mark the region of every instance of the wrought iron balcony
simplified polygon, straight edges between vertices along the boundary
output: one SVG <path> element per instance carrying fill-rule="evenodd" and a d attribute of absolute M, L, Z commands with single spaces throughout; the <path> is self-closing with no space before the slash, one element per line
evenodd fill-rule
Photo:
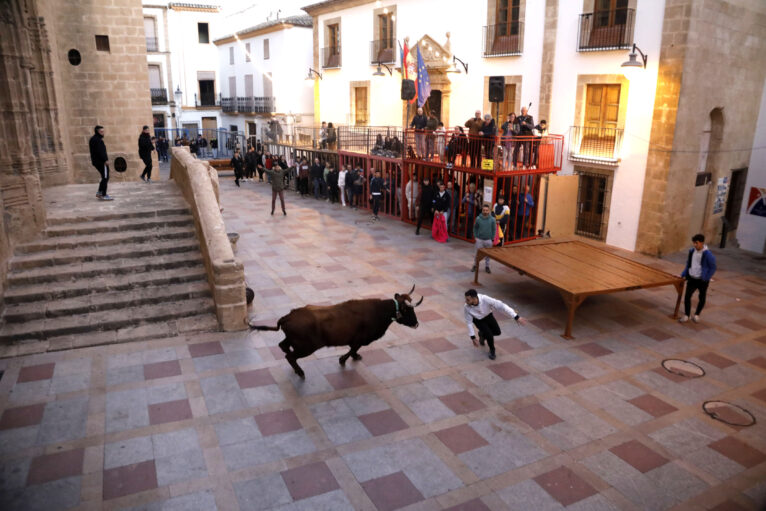
<path fill-rule="evenodd" d="M 167 89 L 163 88 L 151 88 L 150 90 L 151 100 L 151 104 L 156 105 L 168 104 Z"/>
<path fill-rule="evenodd" d="M 632 45 L 635 19 L 635 9 L 622 8 L 606 11 L 599 11 L 592 13 L 585 13 L 580 15 L 580 20 L 578 38 L 578 51 L 592 51 L 626 49 L 630 49 Z"/>
<path fill-rule="evenodd" d="M 157 37 L 152 37 L 146 36 L 146 40 L 147 52 L 159 52 L 158 39 Z"/>
<path fill-rule="evenodd" d="M 222 98 L 218 94 L 218 101 L 214 93 L 205 93 L 201 94 L 201 98 L 196 92 L 194 95 L 194 101 L 195 107 L 213 107 L 220 106 L 222 102 Z"/>
<path fill-rule="evenodd" d="M 582 126 L 572 126 L 570 129 L 569 146 L 568 150 L 569 160 L 607 165 L 618 165 L 620 160 L 621 146 L 623 135 L 623 129 L 599 128 L 594 128 Z"/>
<path fill-rule="evenodd" d="M 340 68 L 342 64 L 341 53 L 341 48 L 337 46 L 322 48 L 322 69 L 333 69 Z"/>
<path fill-rule="evenodd" d="M 483 57 L 489 57 L 510 56 L 521 55 L 523 50 L 524 24 L 520 21 L 483 27 Z"/>
<path fill-rule="evenodd" d="M 388 39 L 386 40 L 374 40 L 370 42 L 370 64 L 373 65 L 378 63 L 378 62 L 386 64 L 395 64 L 397 59 L 396 56 L 397 51 L 395 39 Z"/>
<path fill-rule="evenodd" d="M 275 97 L 221 97 L 221 103 L 222 111 L 230 113 L 271 113 L 275 112 Z"/>

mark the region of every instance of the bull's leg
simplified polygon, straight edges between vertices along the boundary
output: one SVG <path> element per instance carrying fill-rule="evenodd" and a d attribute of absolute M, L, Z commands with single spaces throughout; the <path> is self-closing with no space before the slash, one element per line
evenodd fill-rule
<path fill-rule="evenodd" d="M 287 354 L 290 353 L 290 346 L 291 346 L 290 342 L 287 338 L 278 344 L 278 345 L 283 352 Z"/>
<path fill-rule="evenodd" d="M 305 374 L 302 369 L 301 369 L 297 363 L 295 355 L 289 352 L 286 356 L 287 361 L 288 361 L 294 370 L 297 375 L 301 378 L 305 378 Z"/>
<path fill-rule="evenodd" d="M 353 360 L 357 361 L 362 359 L 362 356 L 357 353 L 361 346 L 356 344 L 355 346 L 351 346 L 350 350 L 339 358 L 339 363 L 344 366 L 346 361 L 350 356 Z"/>
<path fill-rule="evenodd" d="M 309 356 L 315 351 L 315 348 L 309 347 L 300 347 L 301 343 L 302 342 L 294 343 L 285 338 L 286 347 L 292 348 L 292 350 L 286 352 L 286 358 L 298 376 L 305 379 L 305 372 L 297 365 L 297 359 Z M 282 347 L 282 343 L 280 343 L 280 347 Z"/>

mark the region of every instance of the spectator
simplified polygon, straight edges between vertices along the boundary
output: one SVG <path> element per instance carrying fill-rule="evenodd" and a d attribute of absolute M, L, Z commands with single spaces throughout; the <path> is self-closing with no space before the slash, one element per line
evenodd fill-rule
<path fill-rule="evenodd" d="M 104 136 L 104 130 L 103 126 L 98 125 L 94 127 L 94 134 L 89 141 L 89 148 L 91 163 L 99 173 L 101 178 L 96 196 L 99 200 L 110 201 L 114 199 L 107 194 L 107 189 L 109 177 L 109 164 L 107 152 L 105 144 L 103 140 Z"/>
<path fill-rule="evenodd" d="M 160 135 L 157 140 L 156 148 L 158 155 L 158 161 L 162 161 L 167 162 L 168 160 L 168 148 L 167 141 L 163 135 Z"/>
<path fill-rule="evenodd" d="M 353 208 L 356 209 L 359 205 L 363 205 L 364 195 L 364 187 L 365 181 L 364 176 L 364 172 L 358 164 L 356 167 L 352 190 L 354 195 L 356 199 L 356 203 Z"/>
<path fill-rule="evenodd" d="M 416 157 L 421 158 L 425 158 L 426 150 L 425 134 L 424 130 L 426 129 L 428 121 L 427 117 L 423 114 L 423 107 L 418 107 L 416 113 L 410 124 L 410 128 L 415 128 Z"/>
<path fill-rule="evenodd" d="M 309 192 L 309 188 L 308 186 L 310 174 L 310 168 L 306 159 L 307 158 L 302 158 L 297 170 L 298 176 L 298 193 L 300 193 L 301 197 L 305 197 Z"/>
<path fill-rule="evenodd" d="M 324 174 L 324 166 L 320 162 L 319 158 L 315 158 L 314 163 L 311 167 L 311 180 L 313 185 L 313 189 L 315 200 L 320 200 L 321 192 L 324 180 L 323 176 Z"/>
<path fill-rule="evenodd" d="M 459 185 L 453 183 L 453 181 L 448 181 L 446 184 L 447 190 L 450 195 L 451 199 L 450 203 L 451 205 L 449 218 L 450 220 L 448 227 L 450 233 L 455 233 L 456 218 L 458 217 L 457 212 L 459 202 L 458 198 L 460 197 L 460 189 Z"/>
<path fill-rule="evenodd" d="M 446 131 L 443 123 L 438 121 L 438 125 L 435 134 L 435 151 L 439 162 L 443 163 L 445 160 L 446 134 Z"/>
<path fill-rule="evenodd" d="M 327 164 L 330 169 L 327 173 L 328 199 L 331 203 L 335 203 L 339 202 L 338 192 L 339 190 L 339 171 L 332 166 L 332 164 Z"/>
<path fill-rule="evenodd" d="M 689 250 L 685 267 L 681 275 L 686 279 L 686 288 L 684 302 L 684 316 L 678 319 L 682 323 L 688 322 L 691 311 L 691 300 L 695 291 L 698 291 L 698 303 L 695 313 L 692 317 L 693 322 L 698 323 L 700 319 L 700 315 L 705 305 L 706 299 L 706 293 L 711 279 L 717 268 L 715 258 L 712 253 L 704 243 L 705 239 L 704 234 L 696 234 L 692 239 L 693 247 Z"/>
<path fill-rule="evenodd" d="M 250 146 L 244 158 L 245 164 L 245 174 L 243 180 L 245 181 L 249 181 L 253 179 L 255 174 L 258 162 L 258 158 L 257 154 L 252 146 Z"/>
<path fill-rule="evenodd" d="M 347 175 L 349 171 L 349 164 L 344 167 L 342 166 L 340 171 L 338 174 L 338 190 L 341 202 L 342 207 L 346 207 L 346 196 L 345 192 L 346 186 L 346 181 Z"/>
<path fill-rule="evenodd" d="M 435 196 L 435 192 L 433 188 L 430 184 L 430 181 L 428 175 L 424 175 L 421 186 L 419 186 L 418 209 L 418 217 L 416 229 L 416 235 L 419 235 L 422 224 L 425 217 L 428 216 L 431 222 L 433 219 L 433 203 Z"/>
<path fill-rule="evenodd" d="M 437 218 L 440 214 L 444 217 L 445 225 L 449 225 L 449 220 L 452 198 L 446 189 L 446 184 L 442 181 L 438 181 L 438 191 L 435 196 L 433 202 L 434 213 Z"/>
<path fill-rule="evenodd" d="M 197 139 L 192 139 L 189 143 L 184 145 L 188 145 L 190 149 L 190 153 L 194 155 L 196 157 L 198 154 L 199 149 L 199 145 Z"/>
<path fill-rule="evenodd" d="M 483 139 L 484 153 L 484 157 L 488 159 L 494 159 L 494 143 L 497 132 L 496 123 L 490 114 L 486 114 L 480 131 Z"/>
<path fill-rule="evenodd" d="M 235 176 L 235 183 L 237 187 L 240 187 L 239 181 L 243 178 L 244 165 L 244 161 L 242 157 L 239 152 L 239 149 L 235 149 L 234 154 L 230 160 L 230 164 L 234 170 Z"/>
<path fill-rule="evenodd" d="M 502 246 L 510 218 L 510 208 L 505 203 L 505 198 L 503 194 L 498 194 L 497 200 L 492 209 L 492 214 L 503 233 L 500 244 Z"/>
<path fill-rule="evenodd" d="M 534 126 L 533 116 L 527 114 L 528 111 L 526 107 L 521 107 L 521 115 L 517 117 L 517 119 L 519 126 L 519 135 L 522 137 L 526 137 L 521 143 L 516 145 L 514 157 L 514 161 L 518 162 L 518 151 L 520 147 L 523 147 L 524 154 L 523 157 L 523 164 L 525 169 L 530 165 L 531 157 L 531 150 L 532 144 L 531 139 Z"/>
<path fill-rule="evenodd" d="M 465 127 L 469 128 L 468 137 L 468 155 L 470 159 L 470 166 L 474 168 L 479 168 L 480 164 L 481 150 L 481 132 L 484 122 L 481 115 L 481 111 L 477 110 L 474 117 L 465 122 Z M 468 166 L 466 162 L 463 162 L 464 166 Z"/>
<path fill-rule="evenodd" d="M 319 132 L 319 148 L 322 149 L 327 149 L 327 123 L 322 121 L 321 126 Z"/>
<path fill-rule="evenodd" d="M 447 150 L 447 168 L 452 168 L 458 155 L 461 155 L 461 162 L 465 167 L 465 154 L 467 143 L 467 138 L 462 127 L 460 126 L 455 126 L 450 139 Z"/>
<path fill-rule="evenodd" d="M 213 155 L 213 159 L 218 157 L 218 139 L 214 137 L 210 139 L 210 146 L 212 150 Z"/>
<path fill-rule="evenodd" d="M 481 198 L 476 189 L 476 185 L 473 182 L 469 184 L 469 188 L 465 193 L 465 195 L 462 200 L 462 204 L 464 205 L 464 210 L 466 214 L 466 226 L 473 226 L 477 210 L 481 207 Z"/>
<path fill-rule="evenodd" d="M 418 207 L 416 202 L 419 192 L 419 188 L 417 175 L 414 171 L 405 187 L 405 196 L 407 205 L 408 217 L 411 221 L 418 217 L 417 216 Z"/>
<path fill-rule="evenodd" d="M 490 213 L 490 208 L 489 204 L 483 204 L 480 215 L 475 220 L 473 226 L 473 235 L 475 239 L 475 250 L 474 263 L 470 271 L 476 273 L 478 261 L 477 262 L 478 251 L 483 248 L 491 248 L 493 245 L 493 240 L 495 236 L 497 226 L 495 218 Z M 486 273 L 491 273 L 489 263 L 491 259 L 487 256 L 485 259 L 485 269 Z"/>
<path fill-rule="evenodd" d="M 539 124 L 535 125 L 533 132 L 535 139 L 533 142 L 532 153 L 532 168 L 537 169 L 539 162 L 539 156 L 540 146 L 542 139 L 547 133 L 547 120 L 541 120 Z"/>
<path fill-rule="evenodd" d="M 515 160 L 512 158 L 515 144 L 514 138 L 519 135 L 519 126 L 514 112 L 509 113 L 506 121 L 501 125 L 502 133 L 503 155 L 503 169 L 508 170 L 515 168 Z"/>
<path fill-rule="evenodd" d="M 333 151 L 337 150 L 337 132 L 335 127 L 334 127 L 332 122 L 329 122 L 327 128 L 327 144 L 329 149 Z"/>
<path fill-rule="evenodd" d="M 286 211 L 284 197 L 284 181 L 287 170 L 277 166 L 272 169 L 264 169 L 270 179 L 272 190 L 271 215 L 274 214 L 276 198 L 278 196 L 280 200 L 281 207 L 284 215 L 286 216 Z"/>
<path fill-rule="evenodd" d="M 370 200 L 372 203 L 373 216 L 371 220 L 376 221 L 380 220 L 378 215 L 383 192 L 385 188 L 385 184 L 381 176 L 381 172 L 378 168 L 373 175 L 375 176 L 371 179 L 370 186 Z"/>
<path fill-rule="evenodd" d="M 529 224 L 531 212 L 535 204 L 534 199 L 530 191 L 530 185 L 525 185 L 525 192 L 518 193 L 516 229 L 515 238 L 519 239 L 523 237 L 531 237 L 532 233 L 532 228 Z"/>
<path fill-rule="evenodd" d="M 199 152 L 201 157 L 205 157 L 208 155 L 207 152 L 208 142 L 206 138 L 204 138 L 200 133 L 198 136 L 198 142 Z"/>
<path fill-rule="evenodd" d="M 426 125 L 426 131 L 427 129 L 426 138 L 426 159 L 430 160 L 433 158 L 435 147 L 435 131 L 437 130 L 439 121 L 432 112 L 428 117 Z"/>
<path fill-rule="evenodd" d="M 150 134 L 148 125 L 144 125 L 141 133 L 138 139 L 138 149 L 139 155 L 145 166 L 144 170 L 140 177 L 142 181 L 151 182 L 152 160 L 151 152 L 155 150 L 154 144 L 152 143 L 153 139 Z"/>

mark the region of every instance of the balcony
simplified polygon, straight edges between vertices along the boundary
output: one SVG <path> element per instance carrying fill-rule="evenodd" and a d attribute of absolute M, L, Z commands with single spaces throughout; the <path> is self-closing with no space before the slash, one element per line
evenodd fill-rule
<path fill-rule="evenodd" d="M 578 51 L 594 51 L 628 49 L 632 47 L 635 16 L 635 9 L 616 9 L 609 11 L 602 11 L 580 15 L 580 21 L 578 35 Z"/>
<path fill-rule="evenodd" d="M 341 50 L 339 46 L 330 47 L 322 48 L 321 54 L 322 60 L 322 69 L 336 69 L 341 67 L 342 60 L 341 57 Z"/>
<path fill-rule="evenodd" d="M 619 164 L 623 129 L 601 128 L 595 128 L 580 126 L 571 126 L 570 131 L 568 154 L 569 153 L 569 161 L 592 163 L 604 165 L 615 166 Z"/>
<path fill-rule="evenodd" d="M 514 56 L 522 55 L 523 47 L 524 25 L 522 21 L 514 22 L 497 25 L 492 25 L 483 27 L 483 57 L 489 57 Z"/>
<path fill-rule="evenodd" d="M 194 93 L 194 104 L 196 108 L 203 107 L 216 107 L 221 105 L 221 101 L 220 94 L 217 101 L 214 92 L 205 91 L 200 95 Z"/>
<path fill-rule="evenodd" d="M 221 97 L 221 103 L 222 111 L 229 113 L 271 113 L 275 112 L 275 97 Z"/>
<path fill-rule="evenodd" d="M 163 105 L 168 103 L 167 89 L 163 88 L 150 88 L 151 104 L 154 105 Z"/>
<path fill-rule="evenodd" d="M 341 151 L 371 155 L 385 158 L 401 159 L 403 147 L 403 133 L 401 127 L 385 126 L 343 126 L 338 128 L 338 150 Z"/>
<path fill-rule="evenodd" d="M 392 39 L 388 40 L 375 40 L 370 42 L 370 64 L 374 65 L 379 62 L 385 64 L 395 64 L 397 59 L 396 56 L 396 44 L 395 40 Z"/>
<path fill-rule="evenodd" d="M 146 42 L 147 52 L 159 52 L 158 39 L 157 37 L 151 37 L 147 36 L 146 38 Z"/>

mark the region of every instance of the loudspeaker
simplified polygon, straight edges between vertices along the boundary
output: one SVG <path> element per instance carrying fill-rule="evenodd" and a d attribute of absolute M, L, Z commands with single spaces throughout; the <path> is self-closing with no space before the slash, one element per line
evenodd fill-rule
<path fill-rule="evenodd" d="M 499 103 L 504 101 L 505 84 L 505 80 L 504 76 L 490 76 L 489 79 L 488 90 L 489 102 L 495 103 Z"/>
<path fill-rule="evenodd" d="M 415 96 L 416 92 L 415 88 L 415 84 L 413 80 L 403 79 L 401 86 L 401 99 L 407 101 L 412 100 Z"/>

